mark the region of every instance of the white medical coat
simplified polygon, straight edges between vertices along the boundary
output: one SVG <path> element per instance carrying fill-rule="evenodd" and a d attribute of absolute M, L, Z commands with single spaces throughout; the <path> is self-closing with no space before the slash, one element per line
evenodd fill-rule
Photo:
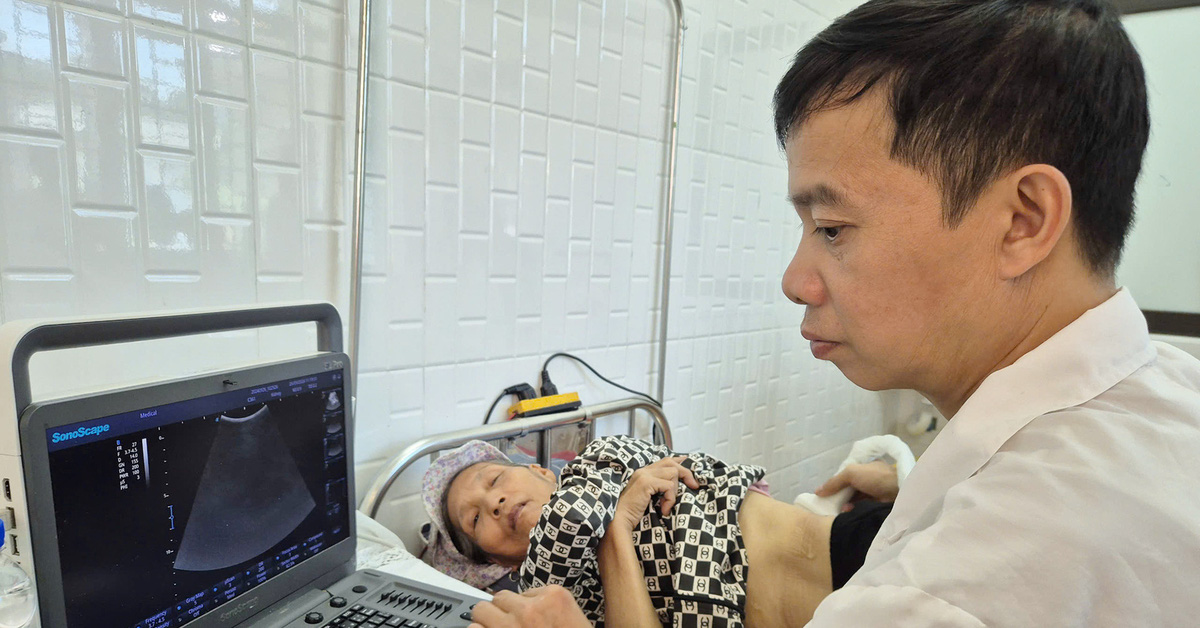
<path fill-rule="evenodd" d="M 818 607 L 809 628 L 959 627 L 1200 626 L 1200 361 L 1176 348 L 1149 340 L 1145 319 L 1127 290 L 1120 291 L 1011 365 L 990 375 L 937 437 L 907 479 L 860 572 Z"/>

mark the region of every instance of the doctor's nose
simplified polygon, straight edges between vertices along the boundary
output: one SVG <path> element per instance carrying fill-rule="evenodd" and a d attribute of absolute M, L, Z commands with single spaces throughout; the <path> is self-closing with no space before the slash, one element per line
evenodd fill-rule
<path fill-rule="evenodd" d="M 813 265 L 806 261 L 802 246 L 797 251 L 784 273 L 781 287 L 786 297 L 791 301 L 798 304 L 808 306 L 818 306 L 824 303 L 827 295 L 823 282 Z"/>

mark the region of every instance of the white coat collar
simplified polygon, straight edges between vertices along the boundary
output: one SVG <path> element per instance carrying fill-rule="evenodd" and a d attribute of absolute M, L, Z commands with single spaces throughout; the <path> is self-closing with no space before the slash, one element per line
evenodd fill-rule
<path fill-rule="evenodd" d="M 873 549 L 897 540 L 911 523 L 953 486 L 977 473 L 1017 431 L 1039 416 L 1090 401 L 1154 359 L 1157 353 L 1150 341 L 1145 318 L 1127 289 L 1122 288 L 1111 298 L 1092 309 L 1010 365 L 989 375 L 927 449 L 905 482 L 892 511 L 877 536 Z"/>

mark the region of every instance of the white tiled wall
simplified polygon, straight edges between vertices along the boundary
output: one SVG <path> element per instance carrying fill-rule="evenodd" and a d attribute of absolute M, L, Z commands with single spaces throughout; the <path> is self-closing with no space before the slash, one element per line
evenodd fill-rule
<path fill-rule="evenodd" d="M 343 5 L 294 0 L 0 0 L 0 273 L 0 319 L 116 313 L 310 299 L 344 301 L 347 286 L 344 207 L 338 173 L 344 169 L 344 86 L 348 78 L 341 51 L 347 46 Z M 66 356 L 35 361 L 35 391 L 59 391 L 101 381 L 128 380 L 209 367 L 272 353 L 270 335 L 245 333 L 181 342 L 138 360 L 128 351 L 91 352 L 85 361 Z"/>
<path fill-rule="evenodd" d="M 392 0 L 375 36 L 388 42 L 388 67 L 374 87 L 383 106 L 373 109 L 369 135 L 386 161 L 368 240 L 359 391 L 379 420 L 359 421 L 360 490 L 386 457 L 421 435 L 478 425 L 491 401 L 504 386 L 536 378 L 543 358 L 558 350 L 576 352 L 614 380 L 636 389 L 651 390 L 658 281 L 659 220 L 664 169 L 667 89 L 673 37 L 670 8 L 659 0 L 468 2 Z M 596 382 L 570 362 L 555 362 L 550 370 L 561 390 L 578 390 L 587 403 L 627 395 Z M 413 474 L 392 492 L 396 499 L 411 494 L 420 474 Z M 395 524 L 406 509 L 389 507 L 380 518 Z"/>
<path fill-rule="evenodd" d="M 654 391 L 667 90 L 673 44 L 671 15 L 665 0 L 376 0 L 374 20 L 357 448 L 360 492 L 387 456 L 422 435 L 474 425 L 502 386 L 535 379 L 542 359 L 556 350 L 574 351 L 626 386 Z M 329 0 L 0 0 L 0 309 L 3 319 L 308 299 L 328 299 L 347 312 L 353 70 L 357 6 Z M 827 365 L 813 361 L 797 332 L 802 311 L 784 300 L 777 285 L 799 229 L 785 197 L 785 167 L 770 130 L 770 96 L 779 75 L 798 46 L 846 7 L 789 0 L 691 0 L 687 8 L 666 400 L 678 447 L 766 465 L 781 496 L 789 497 L 832 469 L 852 439 L 880 429 L 880 405 Z M 278 351 L 295 336 L 229 334 L 139 365 L 119 351 L 44 369 L 60 375 L 154 374 L 187 357 L 203 365 Z M 621 396 L 566 361 L 550 368 L 559 386 L 594 401 Z M 382 518 L 393 525 L 412 504 L 413 476 L 396 488 Z"/>

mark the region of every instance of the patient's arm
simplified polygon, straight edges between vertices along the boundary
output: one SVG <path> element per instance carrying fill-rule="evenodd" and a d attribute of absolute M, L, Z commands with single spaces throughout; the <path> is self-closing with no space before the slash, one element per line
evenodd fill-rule
<path fill-rule="evenodd" d="M 636 628 L 661 628 L 661 623 L 650 599 L 641 565 L 636 553 L 631 530 L 624 524 L 615 522 L 609 528 L 600 544 L 598 558 L 605 599 L 605 620 L 607 625 Z"/>
<path fill-rule="evenodd" d="M 641 565 L 633 540 L 633 532 L 650 506 L 652 496 L 662 494 L 658 507 L 665 516 L 675 504 L 680 481 L 697 490 L 699 485 L 691 471 L 681 465 L 682 457 L 673 457 L 660 460 L 633 473 L 619 498 L 615 515 L 600 544 L 598 558 L 605 599 L 605 623 L 612 626 L 643 628 L 661 628 L 661 623 L 650 599 Z"/>

